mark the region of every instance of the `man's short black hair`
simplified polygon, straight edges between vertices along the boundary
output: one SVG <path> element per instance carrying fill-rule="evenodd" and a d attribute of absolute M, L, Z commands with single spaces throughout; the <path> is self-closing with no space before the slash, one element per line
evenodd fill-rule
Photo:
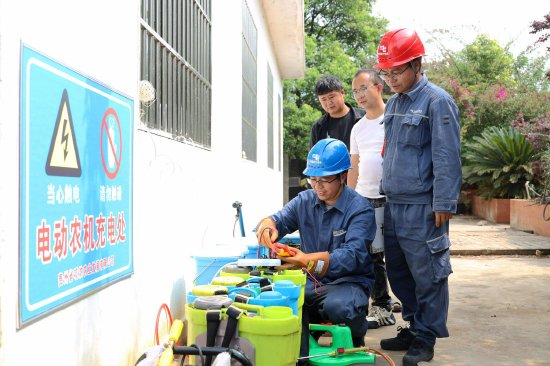
<path fill-rule="evenodd" d="M 344 89 L 342 83 L 338 77 L 333 75 L 327 75 L 320 78 L 317 83 L 315 88 L 315 92 L 317 96 L 329 93 L 333 91 L 341 91 Z"/>

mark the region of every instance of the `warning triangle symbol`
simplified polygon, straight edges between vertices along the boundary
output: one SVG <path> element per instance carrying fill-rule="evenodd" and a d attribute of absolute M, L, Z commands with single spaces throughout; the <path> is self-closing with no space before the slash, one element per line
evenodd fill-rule
<path fill-rule="evenodd" d="M 46 175 L 77 177 L 81 177 L 81 168 L 77 144 L 74 132 L 74 127 L 69 103 L 67 90 L 64 89 L 58 112 L 56 123 L 52 137 L 48 156 L 46 164 Z"/>

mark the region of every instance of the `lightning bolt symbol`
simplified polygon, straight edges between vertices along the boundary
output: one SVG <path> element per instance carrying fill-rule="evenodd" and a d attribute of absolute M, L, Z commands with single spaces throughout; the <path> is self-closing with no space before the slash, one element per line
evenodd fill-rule
<path fill-rule="evenodd" d="M 66 133 L 66 128 L 68 120 L 66 119 L 64 119 L 61 143 L 64 143 L 64 159 L 65 161 L 68 154 L 68 147 L 67 149 L 68 141 L 68 133 Z"/>

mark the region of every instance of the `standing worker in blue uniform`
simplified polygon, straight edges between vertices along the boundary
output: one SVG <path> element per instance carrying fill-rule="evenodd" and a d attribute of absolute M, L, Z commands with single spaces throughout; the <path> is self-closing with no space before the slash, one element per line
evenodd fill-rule
<path fill-rule="evenodd" d="M 261 220 L 256 231 L 259 243 L 269 248 L 275 242 L 287 234 L 299 229 L 301 240 L 301 250 L 290 248 L 292 256 L 278 258 L 296 267 L 303 268 L 308 272 L 302 316 L 302 325 L 301 356 L 308 356 L 309 324 L 330 323 L 347 325 L 351 330 L 354 346 L 363 346 L 368 324 L 366 318 L 370 294 L 373 284 L 373 272 L 372 263 L 367 248 L 374 239 L 376 228 L 373 209 L 368 200 L 346 186 L 347 171 L 351 167 L 349 153 L 344 143 L 338 139 L 328 138 L 320 141 L 313 146 L 308 155 L 306 168 L 303 174 L 309 177 L 309 182 L 312 188 L 301 192 L 278 212 Z"/>
<path fill-rule="evenodd" d="M 454 101 L 446 92 L 429 81 L 421 70 L 424 47 L 416 32 L 409 29 L 397 29 L 386 33 L 381 40 L 377 52 L 378 59 L 375 68 L 379 70 L 379 74 L 395 93 L 387 102 L 383 121 L 386 141 L 384 147 L 382 189 L 387 199 L 384 222 L 384 238 L 387 273 L 391 288 L 403 305 L 402 314 L 404 320 L 409 322 L 409 328 L 398 328 L 398 337 L 381 340 L 381 348 L 388 350 L 407 350 L 403 360 L 404 366 L 410 366 L 433 358 L 436 338 L 448 337 L 447 321 L 449 301 L 448 277 L 452 272 L 450 260 L 449 221 L 456 211 L 461 182 L 461 155 L 459 129 L 459 111 Z"/>

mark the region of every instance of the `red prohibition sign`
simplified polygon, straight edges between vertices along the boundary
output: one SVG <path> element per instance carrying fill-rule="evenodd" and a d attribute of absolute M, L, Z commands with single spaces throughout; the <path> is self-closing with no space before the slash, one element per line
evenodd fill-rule
<path fill-rule="evenodd" d="M 103 168 L 106 174 L 110 179 L 114 179 L 117 175 L 120 168 L 122 155 L 122 136 L 120 122 L 118 116 L 113 108 L 109 108 L 105 113 L 103 117 L 100 136 L 100 146 L 101 156 Z M 110 170 L 106 163 L 104 154 L 105 154 L 103 147 L 104 136 L 103 135 L 105 130 L 106 136 L 107 134 L 108 145 L 107 147 L 114 156 L 115 162 L 116 167 L 114 171 Z M 112 115 L 115 119 L 117 123 L 119 140 L 118 153 L 114 140 L 114 136 L 111 136 L 107 122 L 108 115 Z"/>

